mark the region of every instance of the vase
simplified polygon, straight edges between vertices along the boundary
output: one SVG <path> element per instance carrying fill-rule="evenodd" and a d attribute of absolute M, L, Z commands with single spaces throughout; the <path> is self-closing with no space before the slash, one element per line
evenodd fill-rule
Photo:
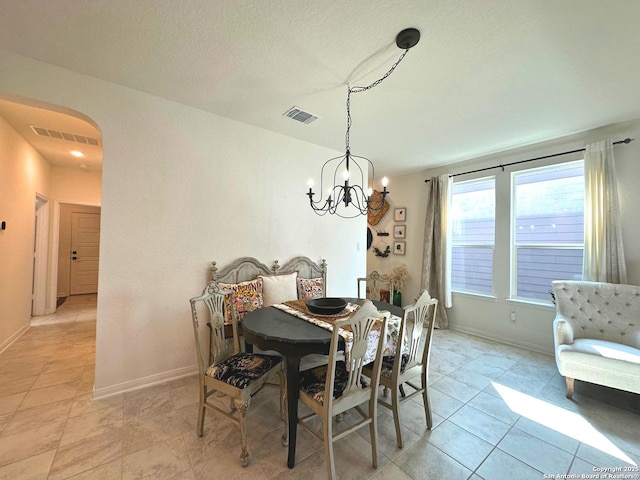
<path fill-rule="evenodd" d="M 401 305 L 402 299 L 402 295 L 400 291 L 394 291 L 393 296 L 393 305 L 400 307 L 403 305 Z"/>

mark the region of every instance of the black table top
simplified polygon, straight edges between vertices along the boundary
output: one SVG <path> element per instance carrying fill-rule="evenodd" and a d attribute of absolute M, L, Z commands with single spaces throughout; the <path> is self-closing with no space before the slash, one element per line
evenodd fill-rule
<path fill-rule="evenodd" d="M 276 308 L 267 307 L 254 310 L 246 314 L 242 320 L 243 330 L 253 336 L 258 336 L 265 340 L 274 341 L 284 341 L 297 344 L 330 342 L 331 336 L 330 331 L 294 316 Z M 379 310 L 387 310 L 396 315 L 402 316 L 402 308 L 383 302 L 373 301 Z M 351 298 L 344 299 L 352 303 L 362 303 L 363 299 Z"/>
<path fill-rule="evenodd" d="M 313 353 L 328 354 L 332 335 L 330 331 L 273 307 L 264 307 L 248 313 L 242 319 L 243 332 L 247 343 L 248 351 L 252 351 L 254 344 L 263 350 L 274 350 L 284 355 L 286 363 L 287 389 L 287 407 L 289 440 L 287 466 L 292 469 L 295 464 L 295 455 L 297 434 L 299 373 L 300 359 L 305 356 Z M 396 315 L 402 316 L 402 309 L 384 302 L 373 302 L 379 310 L 387 310 Z M 362 303 L 363 299 L 345 298 L 350 303 Z M 344 340 L 339 336 L 342 345 L 338 347 L 344 349 Z"/>

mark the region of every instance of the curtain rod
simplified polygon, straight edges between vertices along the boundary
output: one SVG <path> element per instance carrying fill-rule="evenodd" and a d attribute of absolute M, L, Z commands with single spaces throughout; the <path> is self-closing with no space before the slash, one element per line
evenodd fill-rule
<path fill-rule="evenodd" d="M 490 170 L 492 169 L 501 168 L 504 172 L 504 168 L 510 166 L 529 162 L 539 160 L 551 158 L 559 156 L 566 155 L 574 153 L 582 152 L 586 150 L 586 148 L 582 148 L 580 149 L 572 150 L 544 156 L 503 164 L 493 166 L 469 171 L 464 172 L 455 174 L 450 174 L 449 177 L 453 177 Z M 613 142 L 613 145 L 622 144 L 628 144 L 635 140 L 631 138 L 626 138 L 626 139 Z M 430 182 L 430 179 L 426 179 L 425 182 L 426 183 Z"/>

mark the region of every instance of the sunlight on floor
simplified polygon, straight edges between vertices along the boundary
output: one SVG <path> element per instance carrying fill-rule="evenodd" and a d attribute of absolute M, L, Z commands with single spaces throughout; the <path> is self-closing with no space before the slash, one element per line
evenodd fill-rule
<path fill-rule="evenodd" d="M 637 466 L 635 462 L 586 420 L 578 414 L 492 381 L 493 386 L 503 399 L 507 405 L 512 411 L 548 428 L 575 439 L 632 465 Z"/>

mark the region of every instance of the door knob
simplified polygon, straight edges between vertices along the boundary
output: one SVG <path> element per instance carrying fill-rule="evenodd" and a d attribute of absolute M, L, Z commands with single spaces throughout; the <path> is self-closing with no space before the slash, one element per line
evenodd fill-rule
<path fill-rule="evenodd" d="M 72 255 L 71 259 L 74 260 L 78 259 L 77 258 L 77 251 L 72 251 Z"/>

